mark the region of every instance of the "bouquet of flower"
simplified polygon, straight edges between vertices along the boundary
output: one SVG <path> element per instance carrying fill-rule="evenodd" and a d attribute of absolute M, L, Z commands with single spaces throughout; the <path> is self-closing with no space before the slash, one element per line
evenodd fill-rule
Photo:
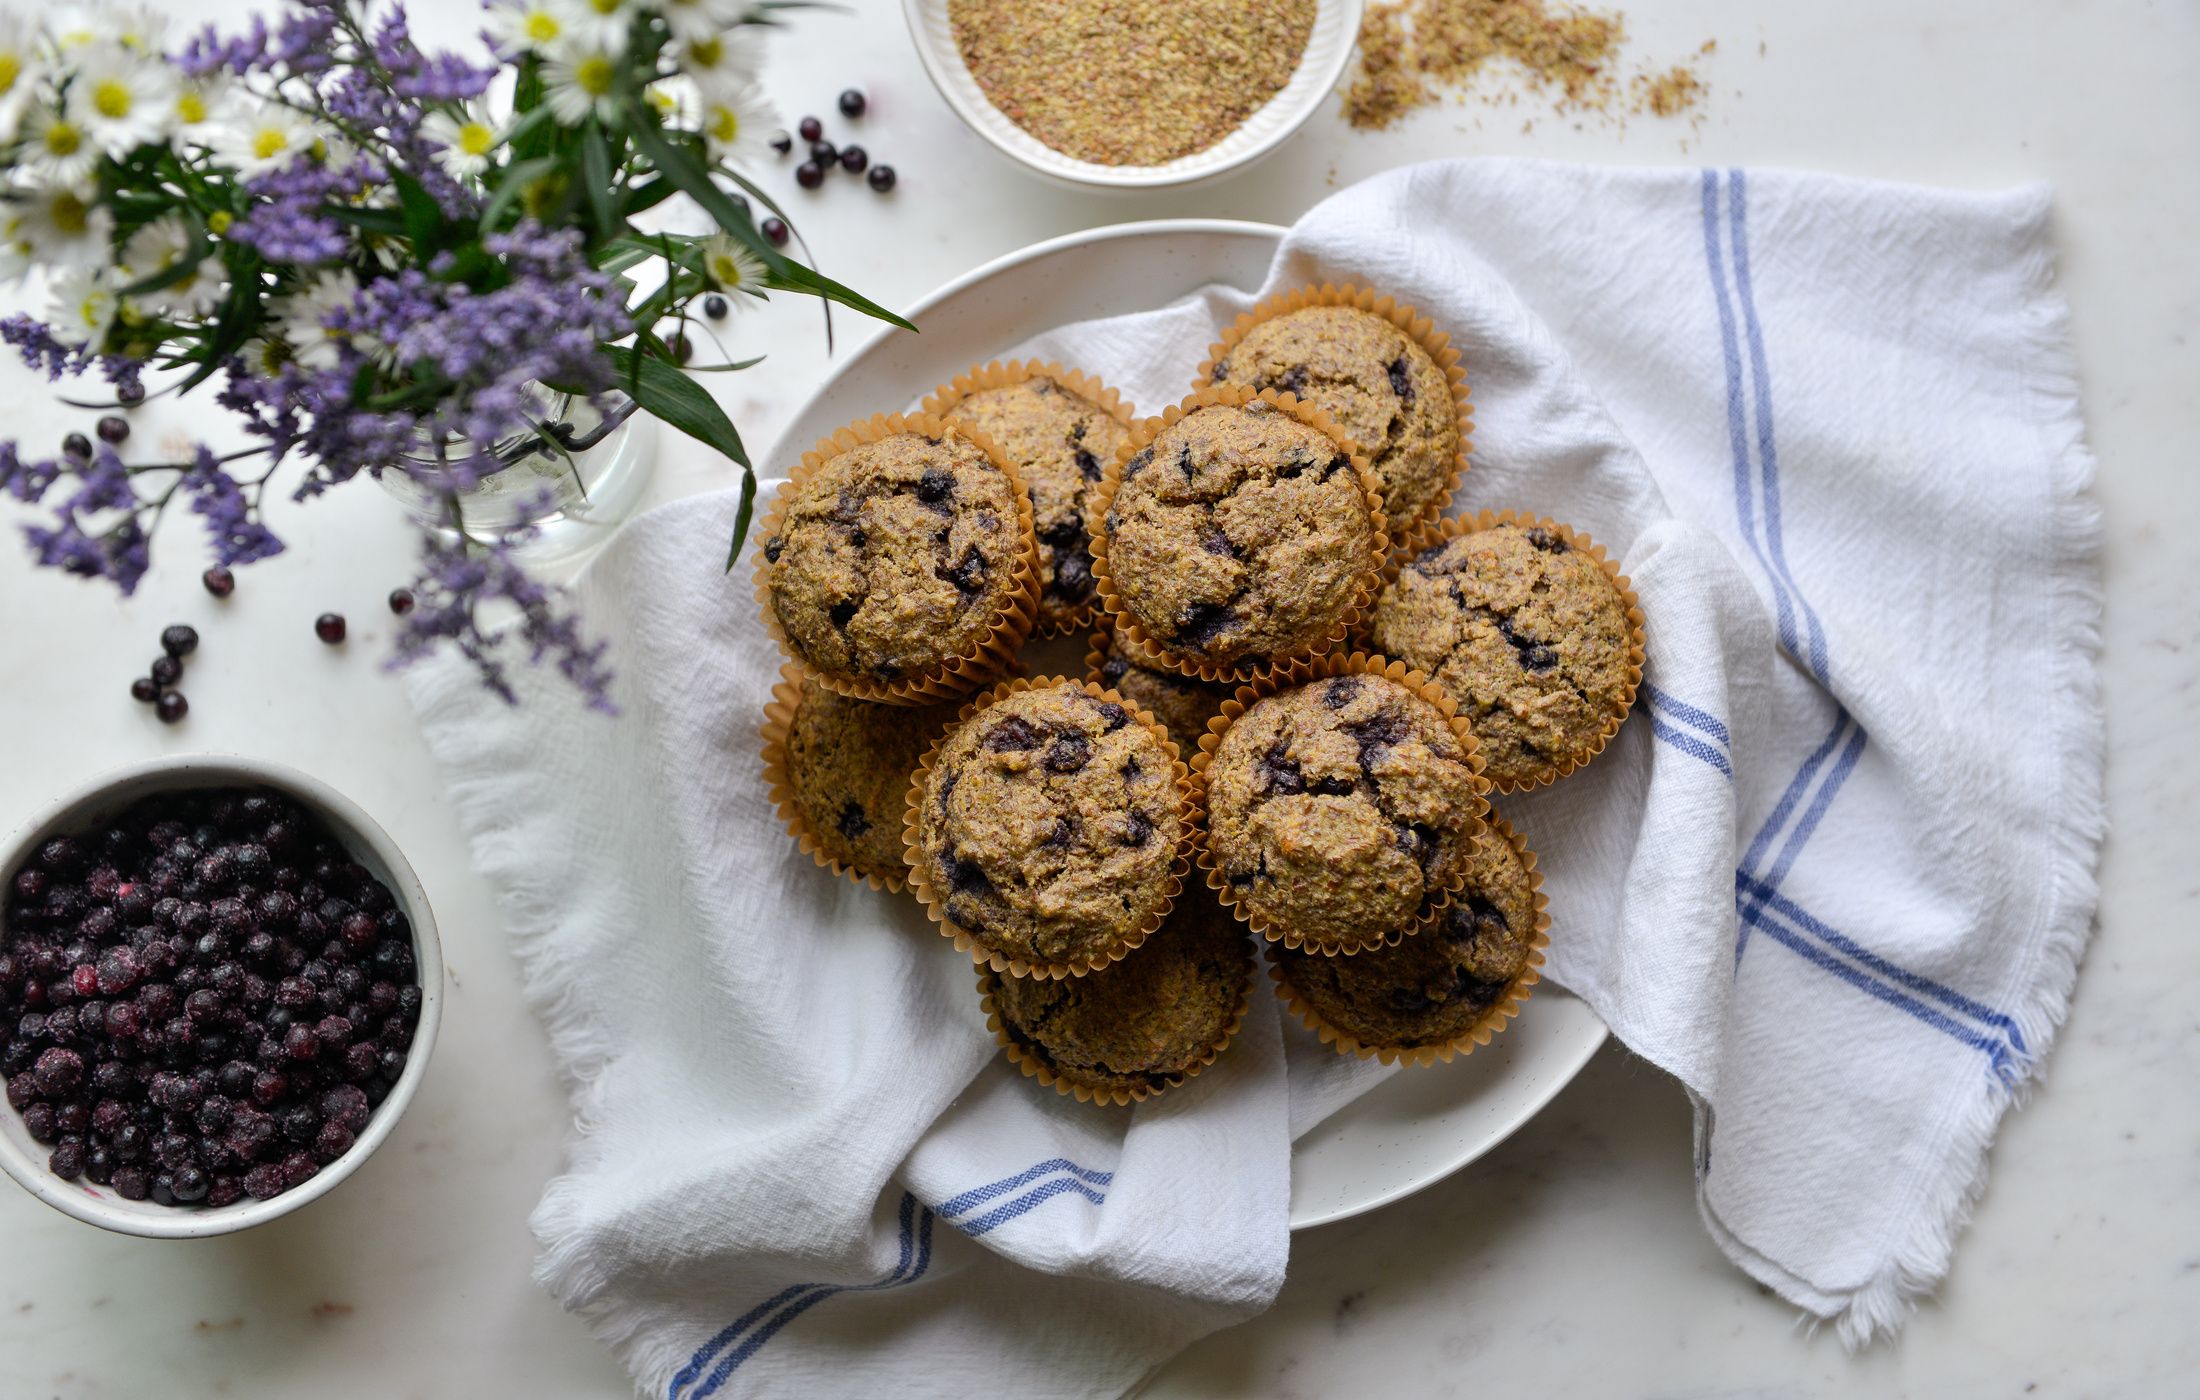
<path fill-rule="evenodd" d="M 694 375 L 744 364 L 688 365 L 690 304 L 712 294 L 738 305 L 771 289 L 808 294 L 907 324 L 780 251 L 752 219 L 747 195 L 778 211 L 745 174 L 768 148 L 776 125 L 754 86 L 758 33 L 785 4 L 763 0 L 488 0 L 481 59 L 416 47 L 403 8 L 367 0 L 294 0 L 280 19 L 227 37 L 210 30 L 169 49 L 157 13 L 103 8 L 68 26 L 0 11 L 0 277 L 43 276 L 54 293 L 50 317 L 0 320 L 0 336 L 52 379 L 98 369 L 123 405 L 143 400 L 150 370 L 160 392 L 186 393 L 209 380 L 241 428 L 240 448 L 201 446 L 173 461 L 127 461 L 114 443 L 75 436 L 52 458 L 0 441 L 0 489 L 52 515 L 23 529 L 38 562 L 133 589 L 146 570 L 155 525 L 178 499 L 204 520 L 218 567 L 244 564 L 282 551 L 261 510 L 271 481 L 295 459 L 289 495 L 304 500 L 365 472 L 401 472 L 448 509 L 447 529 L 432 530 L 393 664 L 450 641 L 509 699 L 499 647 L 515 633 L 537 663 L 552 659 L 592 703 L 608 709 L 603 649 L 512 557 L 519 531 L 485 534 L 462 526 L 460 497 L 512 462 L 511 441 L 561 453 L 575 446 L 552 404 L 585 400 L 605 423 L 644 410 L 740 464 L 744 491 L 732 553 L 747 530 L 755 480 L 735 427 Z M 649 229 L 674 199 L 700 207 L 716 230 L 704 236 Z"/>

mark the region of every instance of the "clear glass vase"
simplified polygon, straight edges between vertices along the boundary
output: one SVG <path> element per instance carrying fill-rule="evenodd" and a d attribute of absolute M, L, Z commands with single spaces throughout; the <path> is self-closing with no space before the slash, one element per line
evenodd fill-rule
<path fill-rule="evenodd" d="M 467 491 L 447 495 L 434 483 L 440 458 L 427 439 L 402 460 L 420 471 L 384 467 L 375 473 L 381 483 L 423 527 L 451 537 L 492 538 L 531 522 L 535 531 L 515 552 L 521 559 L 536 563 L 575 560 L 601 546 L 638 505 L 655 464 L 655 420 L 617 392 L 603 396 L 601 408 L 583 397 L 542 389 L 544 413 L 538 429 L 499 440 L 488 451 L 502 464 Z M 444 456 L 462 455 L 446 444 Z"/>

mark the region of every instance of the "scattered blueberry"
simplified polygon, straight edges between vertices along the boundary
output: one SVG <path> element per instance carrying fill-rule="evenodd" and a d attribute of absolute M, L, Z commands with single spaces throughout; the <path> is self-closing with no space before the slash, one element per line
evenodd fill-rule
<path fill-rule="evenodd" d="M 676 363 L 684 365 L 690 362 L 693 353 L 691 344 L 685 334 L 674 334 L 666 344 Z"/>
<path fill-rule="evenodd" d="M 150 678 L 157 686 L 166 687 L 175 685 L 182 677 L 182 664 L 172 655 L 164 655 L 154 658 L 150 668 Z"/>
<path fill-rule="evenodd" d="M 180 692 L 168 691 L 159 696 L 156 705 L 157 716 L 164 723 L 173 724 L 181 721 L 187 715 L 189 707 L 186 699 Z"/>
<path fill-rule="evenodd" d="M 818 164 L 821 169 L 828 169 L 839 161 L 839 150 L 831 141 L 819 140 L 811 143 L 809 149 L 810 159 Z"/>
<path fill-rule="evenodd" d="M 79 461 L 88 461 L 92 451 L 90 440 L 80 432 L 71 432 L 64 437 L 62 447 L 64 455 Z"/>
<path fill-rule="evenodd" d="M 131 430 L 128 422 L 119 416 L 107 415 L 100 418 L 96 425 L 96 431 L 99 438 L 110 445 L 118 445 L 128 438 Z"/>
<path fill-rule="evenodd" d="M 814 190 L 822 186 L 824 175 L 823 168 L 814 158 L 805 161 L 797 167 L 795 172 L 797 183 L 804 188 Z"/>
<path fill-rule="evenodd" d="M 729 312 L 729 305 L 724 295 L 713 293 L 705 297 L 704 306 L 705 315 L 714 320 L 724 319 Z"/>
<path fill-rule="evenodd" d="M 401 616 L 411 613 L 416 604 L 415 596 L 409 589 L 400 587 L 392 590 L 388 596 L 388 607 L 392 613 Z"/>
<path fill-rule="evenodd" d="M 845 116 L 852 119 L 863 116 L 867 108 L 867 99 L 861 89 L 851 88 L 839 93 L 838 102 L 839 111 Z"/>
<path fill-rule="evenodd" d="M 897 183 L 897 176 L 892 166 L 883 164 L 871 167 L 866 178 L 871 189 L 880 193 L 891 191 Z"/>
<path fill-rule="evenodd" d="M 868 163 L 868 154 L 861 145 L 850 144 L 839 151 L 839 161 L 843 169 L 851 173 L 862 174 Z"/>
<path fill-rule="evenodd" d="M 792 148 L 792 139 L 788 133 L 781 131 L 773 137 L 770 144 L 776 153 L 782 156 L 788 155 Z"/>
<path fill-rule="evenodd" d="M 346 621 L 342 615 L 332 612 L 320 615 L 315 621 L 314 628 L 316 636 L 324 643 L 330 645 L 337 645 L 345 640 L 347 629 Z"/>
<path fill-rule="evenodd" d="M 149 677 L 140 677 L 132 680 L 130 693 L 133 699 L 145 703 L 154 703 L 160 696 L 160 687 Z"/>
<path fill-rule="evenodd" d="M 142 403 L 147 395 L 141 383 L 133 381 L 120 385 L 117 390 L 117 401 L 124 407 L 134 407 Z"/>
<path fill-rule="evenodd" d="M 804 116 L 798 123 L 798 133 L 803 141 L 809 142 L 821 139 L 823 132 L 822 122 L 815 116 Z"/>
<path fill-rule="evenodd" d="M 782 220 L 776 217 L 768 217 L 762 222 L 761 230 L 765 236 L 774 246 L 783 247 L 789 242 L 790 230 Z"/>
<path fill-rule="evenodd" d="M 234 574 L 227 567 L 215 566 L 202 572 L 202 584 L 208 593 L 218 598 L 225 598 L 231 595 L 235 586 Z"/>
<path fill-rule="evenodd" d="M 160 637 L 162 647 L 169 656 L 180 659 L 196 649 L 200 638 L 194 628 L 183 624 L 177 624 L 164 629 Z"/>

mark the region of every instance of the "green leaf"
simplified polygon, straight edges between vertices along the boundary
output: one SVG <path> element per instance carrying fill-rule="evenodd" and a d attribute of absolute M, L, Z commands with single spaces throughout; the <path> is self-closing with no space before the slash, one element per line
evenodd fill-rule
<path fill-rule="evenodd" d="M 405 233 L 413 245 L 415 256 L 424 263 L 445 245 L 443 212 L 432 196 L 417 179 L 401 171 L 392 170 L 391 182 L 398 195 Z"/>
<path fill-rule="evenodd" d="M 677 186 L 670 180 L 661 176 L 628 187 L 621 201 L 622 212 L 629 218 L 654 207 L 678 191 Z"/>
<path fill-rule="evenodd" d="M 557 167 L 559 163 L 555 157 L 546 156 L 515 161 L 505 169 L 495 191 L 480 217 L 479 226 L 483 231 L 496 231 L 503 215 L 521 198 L 530 183 Z"/>
<path fill-rule="evenodd" d="M 211 248 L 202 243 L 189 252 L 170 267 L 132 282 L 116 290 L 114 295 L 119 299 L 139 296 L 182 283 L 195 275 Z"/>
<path fill-rule="evenodd" d="M 765 361 L 766 356 L 757 356 L 750 359 L 710 365 L 687 365 L 681 367 L 685 373 L 691 374 L 743 371 Z"/>
<path fill-rule="evenodd" d="M 318 213 L 369 232 L 393 237 L 407 234 L 407 226 L 402 215 L 392 210 L 344 205 L 326 204 L 319 207 Z"/>
<path fill-rule="evenodd" d="M 630 386 L 629 392 L 644 409 L 673 427 L 706 444 L 747 469 L 750 463 L 734 425 L 711 395 L 702 386 L 666 360 L 640 354 L 630 347 L 611 347 L 609 352 Z"/>
<path fill-rule="evenodd" d="M 738 559 L 751 523 L 757 483 L 754 471 L 745 465 L 738 508 L 725 568 L 729 574 Z"/>
<path fill-rule="evenodd" d="M 809 267 L 779 253 L 752 230 L 751 245 L 767 253 L 768 285 L 815 295 L 840 303 L 869 316 L 913 332 L 918 330 L 912 323 Z M 747 193 L 791 225 L 783 209 L 764 191 L 751 180 L 736 171 L 730 175 Z"/>
<path fill-rule="evenodd" d="M 610 151 L 602 127 L 592 120 L 585 129 L 582 143 L 583 177 L 598 242 L 610 241 L 624 229 L 624 223 L 615 206 Z"/>

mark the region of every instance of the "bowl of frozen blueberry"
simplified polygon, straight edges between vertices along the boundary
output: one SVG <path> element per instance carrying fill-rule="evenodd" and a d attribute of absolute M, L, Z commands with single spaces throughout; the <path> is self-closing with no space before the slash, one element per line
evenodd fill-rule
<path fill-rule="evenodd" d="M 356 805 L 318 781 L 277 764 L 225 756 L 164 759 L 108 775 L 54 802 L 0 852 L 0 1069 L 7 1103 L 0 1110 L 0 1167 L 45 1203 L 116 1232 L 183 1239 L 230 1233 L 283 1215 L 330 1191 L 386 1138 L 421 1081 L 438 1026 L 442 965 L 435 925 L 419 881 L 388 835 Z"/>

